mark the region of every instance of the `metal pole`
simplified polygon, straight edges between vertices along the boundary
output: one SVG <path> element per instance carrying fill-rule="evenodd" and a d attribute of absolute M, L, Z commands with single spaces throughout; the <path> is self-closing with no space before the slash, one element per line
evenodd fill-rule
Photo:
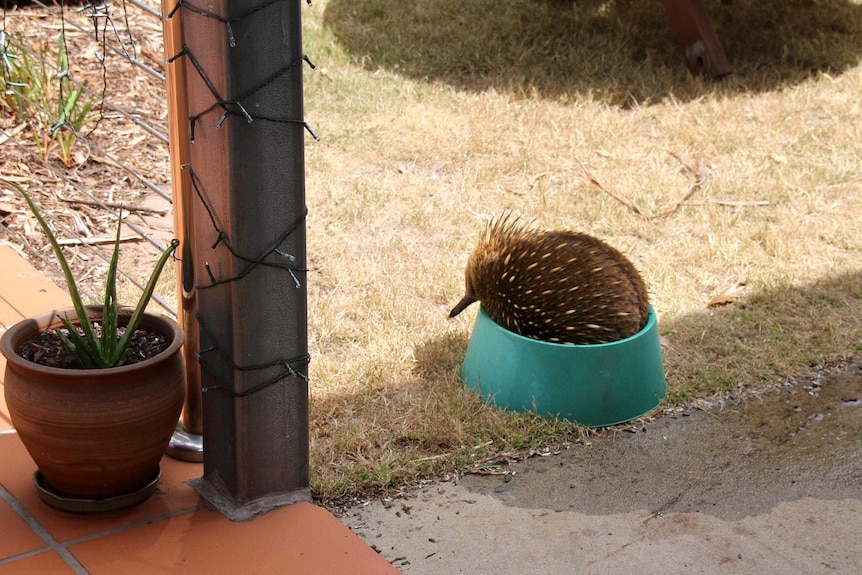
<path fill-rule="evenodd" d="M 198 328 L 196 316 L 197 306 L 192 249 L 194 228 L 192 219 L 193 193 L 189 170 L 184 168 L 189 163 L 191 154 L 188 130 L 188 101 L 186 91 L 185 69 L 181 61 L 173 61 L 166 64 L 166 77 L 171 168 L 175 233 L 181 242 L 177 266 L 177 287 L 180 313 L 178 319 L 184 330 L 185 336 L 184 352 L 186 371 L 186 395 L 181 419 L 167 449 L 167 454 L 182 461 L 203 462 L 203 427 L 200 371 L 196 353 L 200 349 Z M 170 19 L 166 16 L 173 7 L 170 0 L 162 0 L 162 13 L 166 61 L 180 52 L 183 45 L 181 12 L 176 12 Z"/>
<path fill-rule="evenodd" d="M 197 300 L 203 413 L 204 475 L 193 483 L 202 496 L 231 519 L 247 519 L 270 508 L 310 498 L 309 478 L 305 221 L 304 142 L 300 0 L 215 0 L 207 5 L 182 4 L 184 51 L 191 144 L 189 175 L 193 191 L 191 259 Z"/>

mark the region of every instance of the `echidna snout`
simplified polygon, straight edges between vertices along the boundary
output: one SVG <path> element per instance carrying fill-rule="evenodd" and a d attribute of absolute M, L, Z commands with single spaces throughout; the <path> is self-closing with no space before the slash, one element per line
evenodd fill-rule
<path fill-rule="evenodd" d="M 451 310 L 449 317 L 454 317 L 475 301 L 479 301 L 493 320 L 504 328 L 524 336 L 551 342 L 581 344 L 606 343 L 634 335 L 646 325 L 649 309 L 647 290 L 641 276 L 631 262 L 617 250 L 597 238 L 585 234 L 567 231 L 545 231 L 519 224 L 517 219 L 506 215 L 488 225 L 468 261 L 465 273 L 466 296 Z"/>
<path fill-rule="evenodd" d="M 468 265 L 467 271 L 465 274 L 465 295 L 451 311 L 450 310 L 449 318 L 454 318 L 469 306 L 478 301 L 472 282 L 472 278 L 469 272 L 470 266 Z"/>
<path fill-rule="evenodd" d="M 465 295 L 451 311 L 450 310 L 449 318 L 454 318 L 459 314 L 465 309 L 477 301 L 477 298 L 471 295 Z"/>

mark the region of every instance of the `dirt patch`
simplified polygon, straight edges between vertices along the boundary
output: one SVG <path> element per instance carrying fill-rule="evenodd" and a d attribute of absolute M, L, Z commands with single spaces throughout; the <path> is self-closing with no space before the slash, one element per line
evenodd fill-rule
<path fill-rule="evenodd" d="M 859 358 L 819 369 L 751 398 L 724 401 L 703 409 L 691 408 L 659 416 L 652 422 L 600 434 L 586 447 L 578 445 L 555 456 L 533 458 L 504 467 L 509 476 L 467 476 L 460 482 L 470 490 L 494 495 L 508 505 L 601 515 L 646 509 L 658 515 L 673 512 L 700 512 L 731 521 L 768 512 L 779 504 L 809 497 L 825 501 L 857 497 L 862 491 L 862 364 Z"/>

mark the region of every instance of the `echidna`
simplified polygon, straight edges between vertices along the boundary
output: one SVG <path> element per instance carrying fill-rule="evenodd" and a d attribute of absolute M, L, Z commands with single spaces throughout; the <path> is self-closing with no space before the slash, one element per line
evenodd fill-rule
<path fill-rule="evenodd" d="M 493 320 L 499 325 L 523 336 L 556 343 L 591 344 L 612 342 L 634 335 L 646 325 L 649 311 L 648 295 L 642 278 L 631 262 L 617 250 L 598 239 L 587 234 L 561 230 L 547 231 L 521 224 L 518 219 L 507 214 L 488 224 L 466 266 L 466 295 L 452 310 L 449 317 L 454 317 L 474 302 L 479 301 Z"/>

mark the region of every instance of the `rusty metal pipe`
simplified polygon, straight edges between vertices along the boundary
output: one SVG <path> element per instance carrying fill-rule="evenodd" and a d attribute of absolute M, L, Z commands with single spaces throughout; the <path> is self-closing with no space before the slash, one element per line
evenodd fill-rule
<path fill-rule="evenodd" d="M 182 16 L 180 11 L 175 12 L 171 18 L 167 16 L 174 7 L 168 0 L 162 0 L 162 9 L 168 109 L 168 118 L 175 236 L 181 240 L 177 265 L 177 284 L 179 315 L 178 319 L 185 333 L 184 353 L 186 374 L 186 395 L 181 419 L 166 452 L 174 458 L 186 461 L 203 462 L 203 419 L 200 368 L 196 354 L 200 347 L 199 328 L 196 317 L 197 309 L 193 256 L 194 232 L 192 212 L 192 190 L 190 174 L 187 168 L 191 156 L 188 129 L 188 104 L 185 68 L 182 61 L 168 61 L 181 50 L 183 43 Z"/>

